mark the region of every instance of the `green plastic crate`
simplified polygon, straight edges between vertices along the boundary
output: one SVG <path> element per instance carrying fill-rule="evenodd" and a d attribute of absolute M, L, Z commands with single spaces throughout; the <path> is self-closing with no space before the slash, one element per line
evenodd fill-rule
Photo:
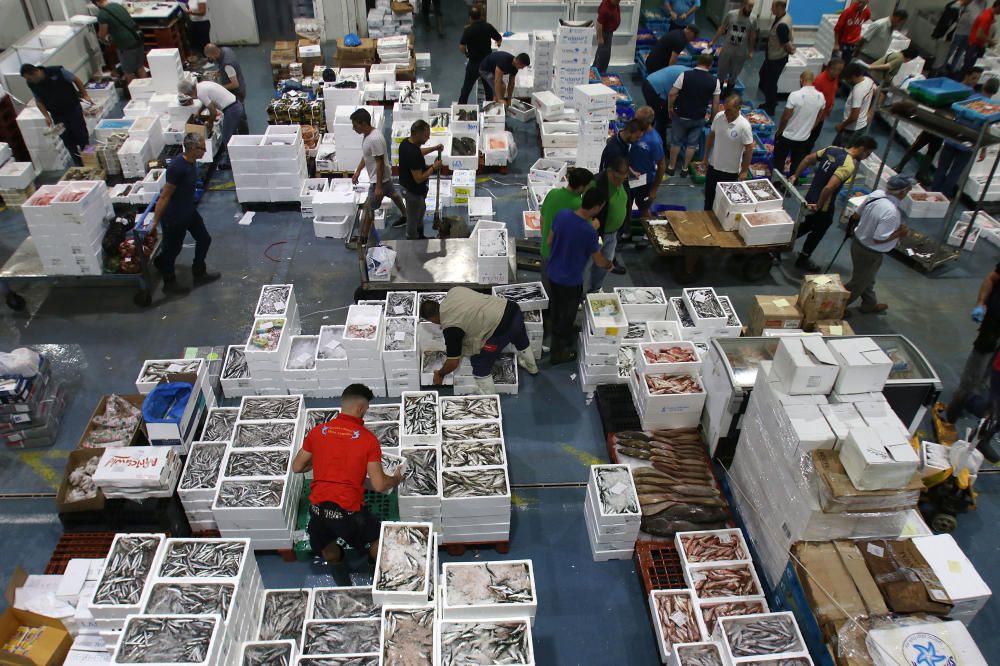
<path fill-rule="evenodd" d="M 400 521 L 398 501 L 398 493 L 394 490 L 388 494 L 365 490 L 364 499 L 365 504 L 374 516 L 381 521 Z M 304 486 L 299 502 L 299 511 L 296 524 L 296 529 L 302 531 L 307 530 L 310 515 L 309 486 L 307 482 Z M 292 546 L 298 561 L 311 561 L 313 554 L 307 537 Z"/>

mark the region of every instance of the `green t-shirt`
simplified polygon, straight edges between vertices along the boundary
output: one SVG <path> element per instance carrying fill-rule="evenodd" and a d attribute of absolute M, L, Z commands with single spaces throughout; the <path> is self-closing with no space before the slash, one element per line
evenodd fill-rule
<path fill-rule="evenodd" d="M 569 209 L 574 211 L 580 208 L 582 203 L 582 195 L 563 187 L 551 190 L 546 196 L 540 209 L 541 217 L 541 253 L 543 257 L 548 258 L 550 254 L 550 248 L 548 239 L 556 214 L 563 209 Z"/>
<path fill-rule="evenodd" d="M 139 29 L 125 7 L 119 4 L 109 2 L 105 7 L 99 9 L 97 16 L 98 23 L 107 26 L 112 43 L 119 49 L 134 49 L 143 43 L 136 33 Z"/>
<path fill-rule="evenodd" d="M 623 226 L 628 212 L 627 207 L 628 198 L 625 190 L 623 186 L 619 186 L 610 193 L 607 206 L 607 219 L 604 230 L 605 234 L 615 232 Z"/>

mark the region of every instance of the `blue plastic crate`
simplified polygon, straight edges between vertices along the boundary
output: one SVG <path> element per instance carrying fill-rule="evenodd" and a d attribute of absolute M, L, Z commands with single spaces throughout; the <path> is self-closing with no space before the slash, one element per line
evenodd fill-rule
<path fill-rule="evenodd" d="M 647 28 L 639 28 L 636 35 L 636 41 L 637 47 L 644 46 L 653 47 L 658 39 L 658 38 L 652 31 Z"/>
<path fill-rule="evenodd" d="M 754 145 L 752 155 L 752 161 L 756 163 L 764 162 L 769 163 L 773 154 L 773 147 L 774 143 L 772 138 L 754 133 Z"/>
<path fill-rule="evenodd" d="M 687 67 L 695 67 L 695 58 L 693 55 L 679 54 L 676 60 L 675 64 Z"/>
<path fill-rule="evenodd" d="M 762 136 L 772 136 L 775 130 L 775 126 L 769 115 L 761 109 L 741 109 L 741 114 L 748 119 L 755 134 Z"/>
<path fill-rule="evenodd" d="M 627 89 L 623 86 L 610 86 L 618 95 L 615 100 L 616 108 L 631 108 L 634 104 L 633 99 Z"/>
<path fill-rule="evenodd" d="M 873 190 L 856 184 L 848 189 L 842 189 L 838 196 L 838 203 L 845 206 L 848 199 L 861 195 L 868 196 Z"/>
<path fill-rule="evenodd" d="M 650 207 L 650 211 L 652 215 L 657 216 L 663 212 L 684 212 L 688 210 L 686 206 L 666 204 L 652 204 Z"/>
<path fill-rule="evenodd" d="M 974 93 L 973 89 L 951 79 L 942 77 L 928 79 L 910 82 L 907 89 L 910 96 L 931 106 L 940 107 L 948 106 L 955 102 L 964 100 Z"/>
<path fill-rule="evenodd" d="M 994 100 L 988 97 L 981 95 L 975 95 L 960 102 L 956 102 L 951 105 L 952 110 L 955 111 L 958 118 L 972 123 L 978 126 L 987 123 L 991 123 L 1000 121 L 1000 105 Z M 994 113 L 986 114 L 968 107 L 969 104 L 979 101 L 988 103 L 997 109 Z"/>
<path fill-rule="evenodd" d="M 618 121 L 623 124 L 627 122 L 635 117 L 635 110 L 634 106 L 624 107 L 626 106 L 616 106 L 616 114 Z"/>

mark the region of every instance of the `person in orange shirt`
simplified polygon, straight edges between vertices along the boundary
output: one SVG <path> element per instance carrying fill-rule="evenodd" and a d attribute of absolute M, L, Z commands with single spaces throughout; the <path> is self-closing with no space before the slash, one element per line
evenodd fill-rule
<path fill-rule="evenodd" d="M 807 153 L 811 153 L 826 120 L 832 111 L 839 84 L 840 76 L 844 68 L 844 61 L 838 58 L 832 58 L 821 73 L 814 79 L 813 86 L 823 94 L 825 99 L 825 106 L 820 115 L 820 120 L 809 135 Z"/>
<path fill-rule="evenodd" d="M 993 32 L 996 12 L 1000 9 L 1000 0 L 996 0 L 993 5 L 980 13 L 973 23 L 969 38 L 969 48 L 966 52 L 963 71 L 968 71 L 974 66 L 976 61 L 983 55 L 987 47 L 995 45 L 996 41 Z"/>
<path fill-rule="evenodd" d="M 862 25 L 871 18 L 871 12 L 869 6 L 869 0 L 856 0 L 842 12 L 834 28 L 834 36 L 835 42 L 834 51 L 840 50 L 841 58 L 846 62 L 851 61 L 854 49 L 861 37 Z"/>

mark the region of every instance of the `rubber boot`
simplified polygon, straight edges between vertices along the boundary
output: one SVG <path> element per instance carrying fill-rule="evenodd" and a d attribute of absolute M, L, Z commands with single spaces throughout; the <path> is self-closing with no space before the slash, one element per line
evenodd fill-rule
<path fill-rule="evenodd" d="M 519 366 L 531 375 L 536 375 L 539 371 L 530 346 L 525 349 L 517 351 L 517 361 Z"/>
<path fill-rule="evenodd" d="M 445 37 L 443 15 L 442 17 L 439 13 L 436 17 L 437 28 L 438 36 L 441 37 Z"/>
<path fill-rule="evenodd" d="M 346 561 L 342 560 L 338 562 L 328 562 L 330 573 L 337 585 L 338 586 L 345 587 L 352 586 L 353 584 Z"/>
<path fill-rule="evenodd" d="M 497 393 L 495 384 L 492 375 L 488 375 L 483 377 L 473 377 L 478 390 L 478 394 L 483 395 L 494 395 Z"/>

